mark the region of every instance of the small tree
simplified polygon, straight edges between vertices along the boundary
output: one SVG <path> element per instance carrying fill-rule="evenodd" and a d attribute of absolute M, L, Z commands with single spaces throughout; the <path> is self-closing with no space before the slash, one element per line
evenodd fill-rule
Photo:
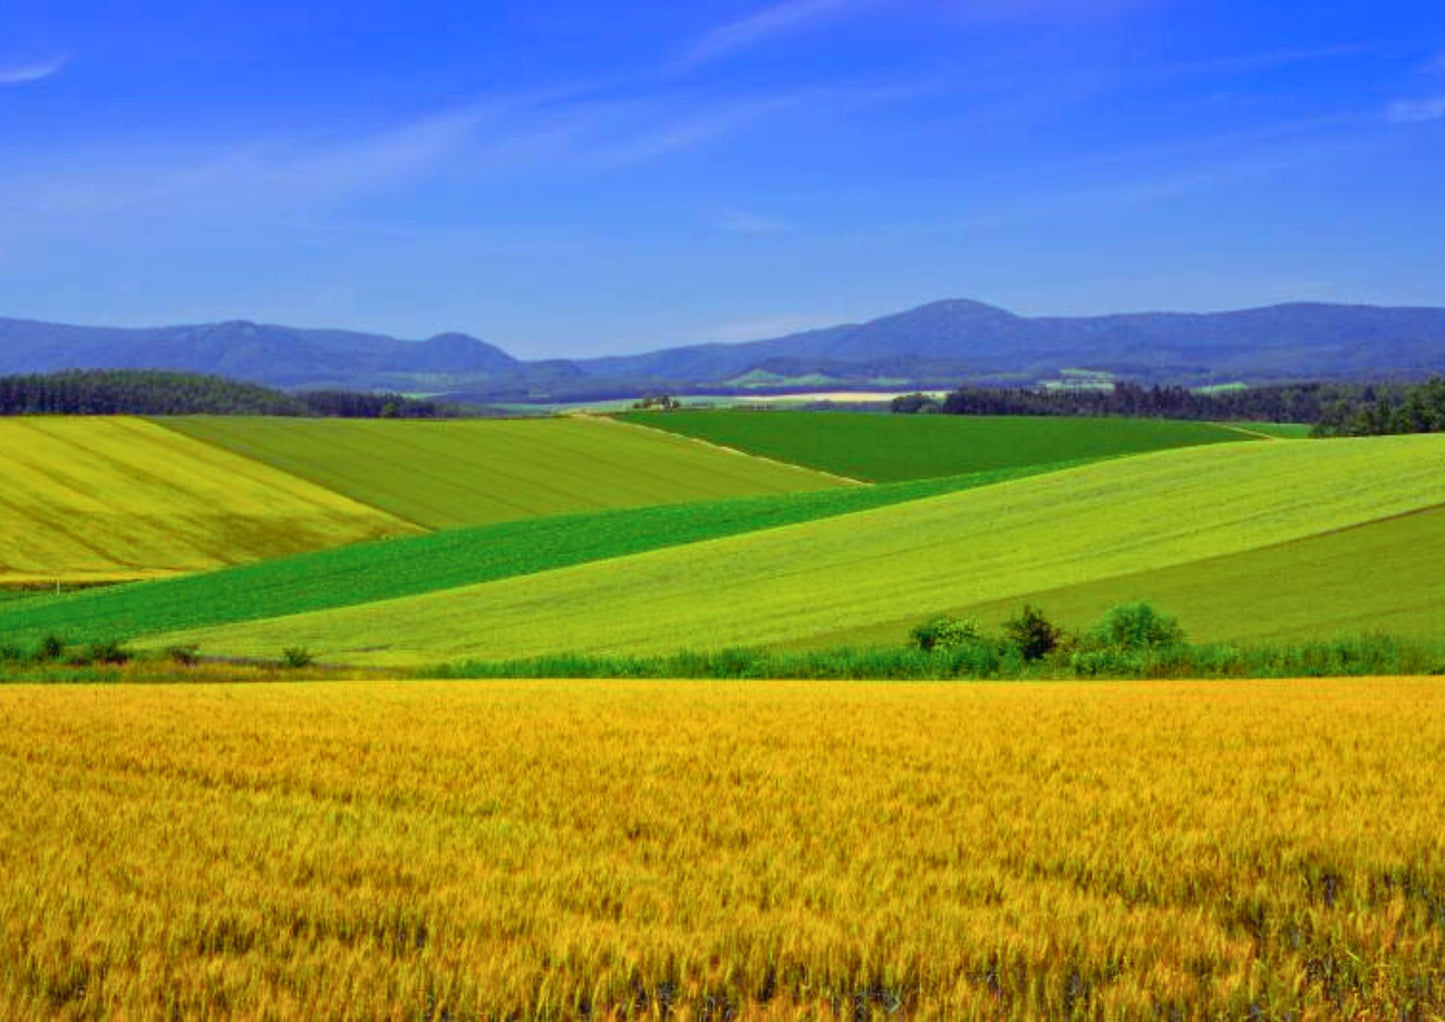
<path fill-rule="evenodd" d="M 983 637 L 978 622 L 973 619 L 940 616 L 915 626 L 910 633 L 911 639 L 918 648 L 928 652 L 946 650 L 976 643 Z"/>
<path fill-rule="evenodd" d="M 1114 605 L 1092 630 L 1090 637 L 1096 644 L 1132 650 L 1147 649 L 1176 645 L 1184 641 L 1184 633 L 1176 618 L 1158 611 L 1145 601 Z"/>
<path fill-rule="evenodd" d="M 194 666 L 200 662 L 199 646 L 195 644 L 177 645 L 168 646 L 165 652 L 167 657 L 179 666 Z"/>
<path fill-rule="evenodd" d="M 314 658 L 311 652 L 303 647 L 288 647 L 283 650 L 282 657 L 285 666 L 298 669 L 308 666 L 313 662 Z"/>
<path fill-rule="evenodd" d="M 62 657 L 65 647 L 64 641 L 54 634 L 46 636 L 41 642 L 36 652 L 36 659 L 42 661 L 57 661 Z"/>
<path fill-rule="evenodd" d="M 1004 633 L 1007 639 L 1018 651 L 1025 661 L 1031 661 L 1041 659 L 1057 647 L 1063 634 L 1044 617 L 1041 611 L 1026 603 L 1020 613 L 1005 624 Z"/>

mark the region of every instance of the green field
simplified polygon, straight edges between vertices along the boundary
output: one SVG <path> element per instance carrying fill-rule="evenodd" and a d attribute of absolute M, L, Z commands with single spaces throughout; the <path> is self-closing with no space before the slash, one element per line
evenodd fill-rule
<path fill-rule="evenodd" d="M 1117 456 L 1170 448 L 1255 439 L 1227 426 L 1205 423 L 1136 419 L 954 416 L 839 413 L 720 411 L 690 411 L 669 413 L 647 412 L 624 414 L 617 418 L 755 454 L 866 481 L 892 481 L 967 473 L 1020 465 Z"/>
<path fill-rule="evenodd" d="M 994 627 L 1015 614 L 1024 599 L 1043 609 L 1049 618 L 1077 632 L 1117 604 L 1145 599 L 1179 618 L 1191 640 L 1245 642 L 1299 641 L 1373 632 L 1435 641 L 1445 633 L 1445 507 L 1436 507 L 1261 548 L 1183 564 L 950 608 L 949 612 Z M 823 648 L 840 645 L 899 645 L 917 619 L 902 615 L 893 621 L 811 637 L 793 648 Z"/>
<path fill-rule="evenodd" d="M 285 646 L 304 645 L 326 658 L 345 662 L 391 664 L 565 652 L 645 652 L 789 642 L 977 604 L 1236 554 L 1445 504 L 1445 437 L 1408 436 L 1323 442 L 1212 445 L 1122 459 L 845 516 L 377 604 L 175 634 L 157 642 L 200 642 L 204 652 L 271 656 Z M 1258 592 L 1240 594 L 1259 613 Z"/>
<path fill-rule="evenodd" d="M 133 638 L 147 634 L 335 608 L 447 589 L 757 530 L 847 514 L 1048 471 L 1050 466 L 1036 466 L 958 477 L 681 505 L 671 505 L 529 519 L 341 548 L 179 578 L 51 596 L 37 593 L 11 605 L 0 603 L 0 638 L 29 645 L 52 633 L 73 643 Z"/>
<path fill-rule="evenodd" d="M 840 481 L 800 468 L 718 451 L 657 431 L 647 431 L 599 419 L 408 421 L 225 417 L 184 417 L 164 420 L 166 426 L 194 438 L 272 466 L 428 528 L 450 528 L 579 511 L 824 489 L 839 486 Z"/>
<path fill-rule="evenodd" d="M 1286 423 L 1243 421 L 1235 421 L 1220 424 L 1246 433 L 1268 438 L 1283 439 L 1309 439 L 1313 426 L 1305 423 Z"/>
<path fill-rule="evenodd" d="M 139 419 L 102 417 L 74 418 L 41 416 L 0 419 L 0 585 L 102 582 L 171 575 L 416 531 L 409 523 L 293 476 Z"/>

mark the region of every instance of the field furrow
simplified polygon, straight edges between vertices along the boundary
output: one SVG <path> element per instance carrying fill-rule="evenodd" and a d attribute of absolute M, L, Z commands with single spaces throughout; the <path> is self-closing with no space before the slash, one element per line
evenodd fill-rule
<path fill-rule="evenodd" d="M 186 437 L 140 419 L 31 417 L 0 419 L 0 584 L 99 582 L 172 575 L 383 537 L 416 534 L 416 526 L 270 467 Z"/>
<path fill-rule="evenodd" d="M 1026 464 L 1112 457 L 1201 444 L 1258 440 L 1263 437 L 1212 423 L 1113 418 L 992 417 L 760 411 L 627 412 L 618 419 L 762 456 L 863 480 L 891 481 L 984 471 Z"/>
<path fill-rule="evenodd" d="M 223 417 L 185 417 L 163 420 L 167 428 L 280 469 L 429 528 L 451 528 L 573 512 L 826 489 L 846 483 L 800 467 L 713 450 L 661 432 L 623 429 L 610 422 L 582 418 L 515 420 L 402 421 Z"/>

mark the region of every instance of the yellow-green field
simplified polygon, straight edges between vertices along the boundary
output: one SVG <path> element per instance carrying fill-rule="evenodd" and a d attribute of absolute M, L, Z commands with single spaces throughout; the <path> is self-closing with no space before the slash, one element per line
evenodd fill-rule
<path fill-rule="evenodd" d="M 223 417 L 185 417 L 164 420 L 169 428 L 280 469 L 429 528 L 449 528 L 571 512 L 824 489 L 847 483 L 817 471 L 717 449 L 670 434 L 594 418 L 507 420 L 408 421 Z"/>
<path fill-rule="evenodd" d="M 1375 679 L 1357 682 L 991 685 L 630 683 L 403 683 L 164 687 L 0 687 L 0 1013 L 7 1017 L 658 1017 L 859 1017 L 900 1010 L 910 1017 L 1438 1017 L 1445 1008 L 1445 830 L 1440 827 L 1439 749 L 1445 746 L 1445 688 L 1438 681 Z"/>
<path fill-rule="evenodd" d="M 396 664 L 569 652 L 649 652 L 793 642 L 965 606 L 1240 553 L 1445 504 L 1445 436 L 1407 436 L 1324 442 L 1223 444 L 1141 455 L 829 519 L 404 599 L 181 633 L 154 640 L 154 644 L 195 642 L 211 653 L 271 656 L 286 646 L 304 646 L 326 659 L 356 663 Z"/>
<path fill-rule="evenodd" d="M 0 584 L 109 581 L 177 574 L 369 539 L 419 532 L 416 526 L 280 471 L 136 418 L 23 417 L 0 420 Z"/>
<path fill-rule="evenodd" d="M 1445 507 L 1434 507 L 1269 546 L 1168 567 L 1115 576 L 951 608 L 953 615 L 974 618 L 986 626 L 998 626 L 1016 613 L 1023 599 L 1046 610 L 1050 619 L 1080 632 L 1116 605 L 1144 599 L 1179 616 L 1192 640 L 1260 643 L 1293 642 L 1375 633 L 1433 641 L 1445 634 Z M 892 621 L 810 637 L 798 645 L 809 647 L 895 645 L 904 643 L 917 618 L 903 615 Z"/>

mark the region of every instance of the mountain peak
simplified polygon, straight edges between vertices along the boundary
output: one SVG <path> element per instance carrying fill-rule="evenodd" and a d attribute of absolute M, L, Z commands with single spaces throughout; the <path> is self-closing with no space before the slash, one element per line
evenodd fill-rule
<path fill-rule="evenodd" d="M 955 315 L 983 315 L 1016 319 L 1021 318 L 1005 309 L 972 299 L 962 298 L 950 298 L 932 302 L 907 311 L 901 315 L 920 313 L 947 313 Z"/>

